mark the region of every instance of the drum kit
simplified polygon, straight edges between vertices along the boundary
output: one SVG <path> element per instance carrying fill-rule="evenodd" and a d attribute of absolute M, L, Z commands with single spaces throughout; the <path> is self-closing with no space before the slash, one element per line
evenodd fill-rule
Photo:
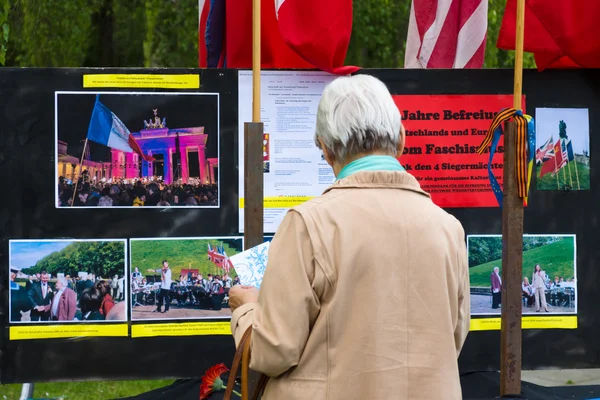
<path fill-rule="evenodd" d="M 203 308 L 213 308 L 214 306 L 210 296 L 205 287 L 200 284 L 190 285 L 183 282 L 172 282 L 170 290 L 170 295 L 171 301 L 174 299 L 179 307 L 188 306 Z M 133 307 L 141 306 L 156 305 L 160 289 L 160 280 L 155 281 L 151 275 L 146 277 L 147 282 L 143 283 L 132 282 Z M 228 307 L 228 296 L 223 297 L 222 306 Z"/>
<path fill-rule="evenodd" d="M 139 282 L 133 279 L 132 284 L 132 299 L 133 307 L 147 305 L 152 305 L 156 304 L 157 298 L 160 291 L 160 282 Z"/>
<path fill-rule="evenodd" d="M 183 306 L 187 305 L 200 307 L 204 307 L 209 299 L 209 294 L 203 286 L 198 284 L 194 285 L 188 285 L 174 282 L 172 283 L 170 292 L 171 298 L 176 300 L 178 306 Z"/>

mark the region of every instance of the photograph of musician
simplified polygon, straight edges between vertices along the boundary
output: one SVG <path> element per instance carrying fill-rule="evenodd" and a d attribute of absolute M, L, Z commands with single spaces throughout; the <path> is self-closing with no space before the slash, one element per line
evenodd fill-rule
<path fill-rule="evenodd" d="M 132 320 L 227 318 L 231 316 L 228 293 L 235 282 L 239 283 L 228 257 L 242 251 L 242 238 L 207 238 L 166 239 L 132 239 L 130 243 L 131 265 L 131 292 Z"/>
<path fill-rule="evenodd" d="M 547 288 L 547 281 L 548 281 L 546 272 L 542 270 L 540 265 L 536 263 L 532 276 L 532 285 L 535 290 L 535 301 L 536 311 L 540 313 L 540 307 L 542 307 L 545 312 L 549 312 L 546 300 L 545 291 Z"/>
<path fill-rule="evenodd" d="M 160 292 L 158 297 L 158 301 L 157 312 L 161 312 L 163 301 L 165 306 L 164 313 L 168 312 L 171 301 L 170 293 L 172 280 L 171 279 L 171 271 L 169 268 L 168 261 L 164 260 L 162 263 Z"/>
<path fill-rule="evenodd" d="M 132 278 L 135 279 L 141 279 L 142 277 L 142 275 L 140 271 L 139 272 L 139 267 L 136 266 L 132 275 Z"/>
<path fill-rule="evenodd" d="M 13 265 L 10 270 L 11 289 L 9 298 L 11 323 L 68 323 L 92 320 L 97 321 L 105 320 L 105 317 L 119 301 L 111 295 L 116 287 L 117 296 L 125 274 L 125 240 L 108 240 L 16 240 L 10 242 L 9 262 Z M 104 279 L 100 274 L 113 277 Z M 100 261 L 96 255 L 104 254 Z"/>
<path fill-rule="evenodd" d="M 530 308 L 531 307 L 532 307 L 535 301 L 534 296 L 535 290 L 533 286 L 529 283 L 528 277 L 524 277 L 523 279 L 522 286 L 523 297 L 525 298 L 526 306 Z"/>

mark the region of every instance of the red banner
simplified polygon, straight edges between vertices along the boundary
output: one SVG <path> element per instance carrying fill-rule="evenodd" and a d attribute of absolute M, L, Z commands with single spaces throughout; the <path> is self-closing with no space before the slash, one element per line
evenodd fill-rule
<path fill-rule="evenodd" d="M 434 202 L 441 207 L 447 208 L 468 207 L 499 207 L 490 185 L 488 172 L 489 150 L 480 156 L 475 152 L 483 140 L 495 115 L 503 109 L 513 105 L 513 95 L 395 95 L 394 99 L 401 112 L 403 124 L 406 131 L 406 142 L 404 151 L 399 159 L 407 171 L 418 179 L 421 187 L 431 195 Z M 503 159 L 504 148 L 502 135 L 491 163 L 492 171 L 502 187 Z M 523 110 L 525 110 L 525 100 L 523 96 Z"/>

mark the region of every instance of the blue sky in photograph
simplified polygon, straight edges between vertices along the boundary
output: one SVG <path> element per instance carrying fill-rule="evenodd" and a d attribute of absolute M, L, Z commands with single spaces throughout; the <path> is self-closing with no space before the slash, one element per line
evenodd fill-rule
<path fill-rule="evenodd" d="M 10 246 L 10 267 L 27 268 L 34 266 L 39 260 L 52 253 L 63 249 L 74 242 L 72 241 L 34 241 L 30 242 L 12 242 Z"/>
<path fill-rule="evenodd" d="M 540 148 L 552 135 L 555 144 L 559 138 L 559 123 L 561 120 L 565 122 L 567 126 L 566 130 L 568 138 L 570 138 L 575 154 L 582 154 L 584 150 L 589 152 L 589 116 L 588 109 L 578 108 L 536 108 L 535 114 L 536 134 L 536 148 Z"/>

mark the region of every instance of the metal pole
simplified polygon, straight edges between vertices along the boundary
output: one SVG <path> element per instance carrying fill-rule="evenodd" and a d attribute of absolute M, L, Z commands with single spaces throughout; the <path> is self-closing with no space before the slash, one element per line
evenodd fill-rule
<path fill-rule="evenodd" d="M 34 384 L 32 383 L 24 383 L 22 386 L 21 397 L 20 395 L 20 400 L 27 400 L 32 398 L 33 397 L 34 389 Z"/>

